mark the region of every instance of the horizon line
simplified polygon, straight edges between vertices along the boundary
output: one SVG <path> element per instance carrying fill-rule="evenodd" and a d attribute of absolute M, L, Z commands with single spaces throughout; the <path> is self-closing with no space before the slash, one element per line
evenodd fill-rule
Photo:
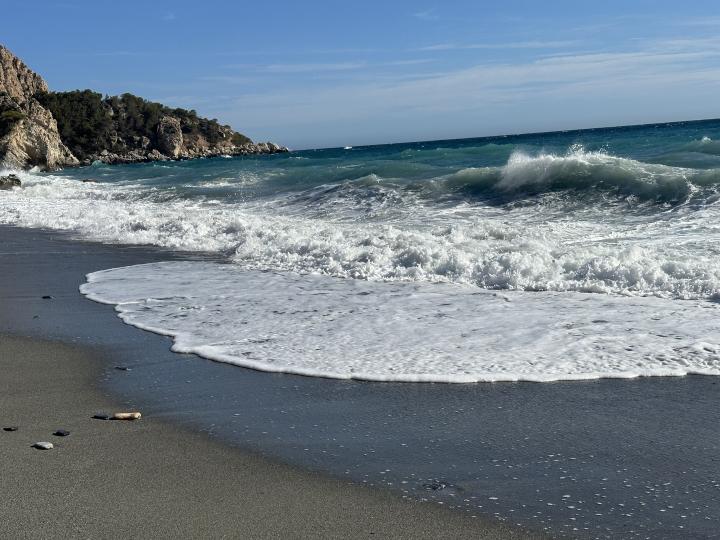
<path fill-rule="evenodd" d="M 720 121 L 720 117 L 714 117 L 712 118 L 707 118 L 684 120 L 676 120 L 657 122 L 651 122 L 635 124 L 624 124 L 579 128 L 542 131 L 532 131 L 479 136 L 435 139 L 404 141 L 371 144 L 349 145 L 352 149 L 359 148 L 370 148 L 383 146 L 406 145 L 425 143 L 435 143 L 476 140 L 506 138 L 536 135 L 550 135 L 562 133 L 575 133 L 599 130 L 620 129 L 626 129 L 653 126 L 662 127 L 675 124 L 711 122 L 716 121 Z M 343 149 L 346 146 L 332 146 L 328 147 L 318 147 L 298 149 L 292 149 L 291 152 L 314 151 Z"/>

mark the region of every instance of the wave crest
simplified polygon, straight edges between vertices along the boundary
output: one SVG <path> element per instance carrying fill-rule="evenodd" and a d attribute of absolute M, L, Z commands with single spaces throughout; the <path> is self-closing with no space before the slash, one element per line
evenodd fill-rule
<path fill-rule="evenodd" d="M 465 168 L 446 178 L 445 184 L 449 189 L 462 190 L 476 195 L 503 198 L 514 198 L 563 191 L 579 192 L 589 194 L 614 194 L 623 198 L 632 197 L 645 201 L 664 203 L 679 203 L 687 201 L 703 187 L 720 184 L 720 169 L 701 170 L 646 163 L 601 152 L 588 152 L 576 147 L 564 156 L 545 153 L 533 156 L 519 151 L 512 154 L 504 167 Z"/>

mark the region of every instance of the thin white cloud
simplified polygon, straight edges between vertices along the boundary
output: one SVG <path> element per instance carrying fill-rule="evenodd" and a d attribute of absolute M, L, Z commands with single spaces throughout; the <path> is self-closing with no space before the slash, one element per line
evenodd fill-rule
<path fill-rule="evenodd" d="M 146 56 L 147 54 L 146 52 L 142 52 L 122 50 L 116 51 L 100 51 L 92 53 L 93 56 L 108 57 L 138 56 Z"/>
<path fill-rule="evenodd" d="M 311 74 L 341 72 L 376 69 L 386 67 L 391 67 L 414 66 L 432 62 L 435 60 L 428 58 L 415 59 L 393 60 L 381 62 L 369 62 L 365 60 L 361 60 L 350 62 L 322 63 L 292 63 L 261 65 L 255 64 L 227 64 L 221 67 L 228 69 L 240 69 L 257 73 L 278 74 Z M 202 78 L 206 80 L 222 80 L 225 76 L 210 76 Z"/>
<path fill-rule="evenodd" d="M 264 71 L 272 73 L 308 73 L 326 71 L 342 71 L 360 69 L 367 66 L 367 62 L 361 61 L 358 62 L 324 63 L 290 64 L 272 64 L 264 67 Z"/>
<path fill-rule="evenodd" d="M 433 21 L 439 19 L 435 8 L 429 8 L 431 9 L 424 10 L 419 12 L 413 13 L 413 17 L 425 21 Z"/>
<path fill-rule="evenodd" d="M 176 19 L 176 15 L 173 13 L 167 13 L 162 16 L 162 20 L 167 22 L 172 21 Z"/>
<path fill-rule="evenodd" d="M 491 50 L 514 49 L 548 49 L 570 47 L 577 45 L 579 41 L 523 41 L 519 42 L 497 43 L 456 44 L 458 43 L 442 43 L 413 49 L 417 51 L 437 51 L 460 50 L 484 49 Z"/>
<path fill-rule="evenodd" d="M 684 19 L 681 19 L 675 23 L 681 26 L 720 26 L 720 15 L 710 15 L 702 17 L 696 17 Z"/>
<path fill-rule="evenodd" d="M 434 61 L 431 59 L 426 58 L 424 59 L 420 59 L 402 60 L 385 62 L 375 65 L 384 66 L 408 66 L 424 64 L 429 63 Z"/>
<path fill-rule="evenodd" d="M 197 79 L 203 81 L 224 83 L 233 84 L 252 84 L 258 82 L 258 78 L 254 77 L 224 75 L 201 76 Z"/>

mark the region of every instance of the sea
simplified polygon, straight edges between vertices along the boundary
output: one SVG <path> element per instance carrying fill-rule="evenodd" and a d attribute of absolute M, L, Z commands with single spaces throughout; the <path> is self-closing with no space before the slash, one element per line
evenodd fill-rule
<path fill-rule="evenodd" d="M 173 350 L 252 369 L 327 378 L 406 382 L 478 383 L 504 381 L 546 382 L 647 376 L 720 375 L 720 120 L 547 133 L 298 151 L 273 156 L 220 158 L 114 166 L 102 164 L 50 173 L 18 172 L 23 186 L 0 194 L 0 224 L 67 231 L 75 238 L 114 244 L 153 245 L 172 250 L 203 253 L 203 260 L 172 261 L 109 269 L 89 274 L 80 291 L 93 300 L 114 305 L 123 322 L 174 338 Z"/>

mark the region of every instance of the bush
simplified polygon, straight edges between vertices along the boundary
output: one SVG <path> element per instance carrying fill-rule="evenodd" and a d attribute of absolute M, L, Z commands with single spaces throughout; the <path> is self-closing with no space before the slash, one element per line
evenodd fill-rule
<path fill-rule="evenodd" d="M 15 124 L 25 118 L 25 114 L 20 111 L 11 109 L 3 111 L 0 115 L 0 137 L 6 135 L 12 128 Z"/>
<path fill-rule="evenodd" d="M 251 139 L 240 133 L 236 132 L 235 132 L 232 137 L 232 143 L 237 146 L 238 146 L 252 142 Z"/>

